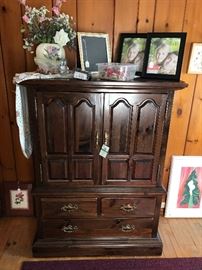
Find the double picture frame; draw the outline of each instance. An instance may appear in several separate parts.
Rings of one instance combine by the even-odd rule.
[[[120,47],[118,55],[118,61],[121,63],[131,63],[137,65],[137,75],[141,75],[141,77],[145,78],[164,79],[178,81],[180,77],[186,38],[186,32],[172,32],[164,33],[160,32],[160,33],[120,33]],[[141,63],[137,64],[137,60],[139,60],[138,53],[144,56],[142,60],[141,58]]]

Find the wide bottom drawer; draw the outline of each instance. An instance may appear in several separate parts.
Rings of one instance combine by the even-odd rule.
[[[84,237],[128,237],[128,236],[133,237],[138,237],[142,238],[147,237],[151,237],[152,231],[153,222],[153,218],[148,218],[126,219],[117,218],[115,219],[110,219],[106,220],[102,219],[98,220],[99,219],[82,219],[60,220],[46,220],[42,222],[42,236],[45,238],[59,238]]]

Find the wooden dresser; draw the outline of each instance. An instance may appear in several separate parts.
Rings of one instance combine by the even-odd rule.
[[[185,88],[187,85],[183,82],[138,80],[131,82],[86,81],[66,80],[30,80],[20,84],[27,88],[30,119],[34,152],[33,152],[35,175],[35,181],[33,191],[37,219],[38,223],[36,237],[33,244],[33,255],[37,257],[54,256],[111,256],[160,255],[162,251],[162,243],[158,233],[158,225],[162,196],[165,192],[161,184],[164,159],[174,91]],[[109,146],[109,152],[106,158],[98,155],[103,144]]]

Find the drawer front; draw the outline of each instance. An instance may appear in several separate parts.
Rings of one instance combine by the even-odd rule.
[[[52,218],[71,217],[96,217],[97,215],[97,198],[41,198],[42,212],[42,217],[47,218]]]
[[[120,216],[129,217],[133,216],[136,217],[153,217],[154,215],[155,208],[156,202],[156,198],[154,197],[150,198],[146,197],[135,197],[131,198],[103,198],[101,201],[101,215],[107,217],[116,217],[114,216],[122,217]]]
[[[153,220],[152,218],[128,219],[117,219],[110,220],[104,220],[100,219],[100,220],[95,219],[89,220],[84,219],[62,220],[47,220],[43,222],[42,227],[43,232],[42,233],[43,237],[48,238],[59,238],[82,237],[86,237],[84,238],[93,237],[126,237],[130,236],[131,237],[140,238],[151,237],[152,230]]]

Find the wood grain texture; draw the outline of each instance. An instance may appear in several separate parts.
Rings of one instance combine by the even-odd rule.
[[[202,6],[200,0],[111,0],[69,0],[63,4],[62,11],[66,12],[73,16],[76,23],[75,27],[80,31],[95,32],[106,32],[110,34],[112,49],[115,61],[118,45],[118,40],[120,32],[136,32],[159,31],[164,32],[183,31],[187,32],[187,39],[185,51],[181,79],[187,81],[189,85],[188,89],[176,93],[174,100],[174,104],[172,114],[172,119],[164,171],[164,182],[167,186],[171,155],[176,154],[184,154],[189,155],[195,153],[202,155],[200,128],[196,127],[195,123],[200,121],[199,112],[195,106],[202,103],[198,102],[199,85],[202,75],[192,75],[186,74],[188,64],[191,45],[192,42],[201,42],[202,36]],[[9,162],[11,166],[7,168],[13,168],[12,162],[16,161],[17,177],[9,169],[4,176],[6,180],[18,178],[22,181],[26,181],[33,180],[31,161],[27,161],[23,156],[19,145],[18,132],[17,127],[15,122],[14,87],[12,83],[12,78],[16,72],[21,72],[35,69],[33,62],[33,56],[27,55],[22,48],[22,37],[20,33],[20,29],[22,12],[18,2],[11,0],[0,0],[0,18],[1,40],[3,63],[2,69],[5,75],[5,83],[3,82],[6,92],[8,105],[3,104],[9,108],[8,113],[9,119],[0,121],[10,121],[11,136],[14,138],[9,148],[14,150]],[[76,62],[76,53],[72,52],[67,52],[70,67],[74,67]],[[30,6],[39,6],[42,2],[38,0],[28,0]],[[194,127],[194,138],[200,141],[196,144],[190,143],[189,140]],[[52,0],[44,0],[42,3],[51,9],[52,4]],[[0,135],[0,141],[5,140],[5,135]],[[5,154],[5,150],[1,150],[1,156]],[[7,142],[12,140],[6,138]]]
[[[64,2],[62,7],[61,11],[73,17],[74,23],[74,29],[77,30],[77,1],[73,0],[69,0],[66,2]],[[77,60],[77,44],[74,45],[76,45],[75,49],[69,48],[65,48],[67,61],[67,64],[70,69],[72,69],[76,68]]]
[[[24,51],[22,47],[22,38],[20,33],[21,19],[20,4],[16,1],[9,1],[1,0],[1,4],[3,8],[1,8],[0,24],[1,26],[1,36],[3,57],[4,69],[6,81],[7,93],[9,106],[10,120],[12,132],[14,152],[14,157],[16,162],[17,178],[24,181],[32,181],[33,177],[32,168],[32,164],[30,160],[25,159],[22,153],[19,142],[18,133],[18,129],[16,124],[15,115],[15,86],[12,81],[13,81],[13,76],[17,73],[25,71],[25,56]]]
[[[137,31],[138,32],[146,33],[148,32],[152,32],[154,23],[155,7],[155,0],[139,0],[138,16]]]
[[[5,76],[3,68],[3,62],[1,44],[0,42],[0,97],[0,139],[1,143],[0,144],[0,150],[1,148],[0,155],[1,179],[0,180],[1,182],[4,179],[16,180],[16,172],[14,155],[13,150],[13,142],[10,123],[10,118],[8,104],[7,94],[6,90]]]
[[[93,32],[108,33],[110,38],[111,45],[112,47],[113,35],[113,27],[114,1],[112,0],[104,0],[100,1],[94,0],[77,0],[77,11],[78,9],[77,17],[77,21],[78,31],[83,32]]]
[[[201,89],[202,81],[202,76],[198,76],[196,83],[196,85],[194,97],[191,114],[190,119],[186,141],[185,150],[184,154],[187,155],[201,155],[202,147],[202,93]]]
[[[38,259],[32,257],[31,247],[36,227],[36,220],[33,218],[16,218],[0,218],[0,256],[1,268],[5,270],[20,270],[23,261],[40,261],[42,258]],[[201,219],[167,219],[161,216],[160,223],[160,233],[163,240],[164,248],[163,254],[160,258],[187,257],[201,257],[202,253],[201,240],[202,242],[201,229],[202,223]],[[74,258],[68,257],[63,258],[55,258],[58,260],[71,260]],[[111,257],[99,257],[99,259],[115,259],[112,255]],[[178,233],[181,228],[183,228],[182,233]],[[43,260],[51,260],[44,257]],[[90,257],[87,259],[98,259]],[[136,258],[127,256],[126,258]],[[119,259],[124,257],[115,257]],[[183,234],[184,239],[181,239]],[[79,259],[84,259],[81,256]],[[147,256],[142,258],[148,258]]]
[[[154,31],[158,32],[181,32],[183,27],[184,14],[186,2],[186,0],[177,0],[179,1],[171,0],[156,0],[155,18],[154,25]]]
[[[137,31],[137,25],[138,5],[138,0],[124,0],[126,1],[119,0],[115,0],[114,22],[114,36],[113,53],[113,57],[114,61],[116,61],[118,50],[119,34],[122,33],[131,33],[129,32],[134,33]]]

